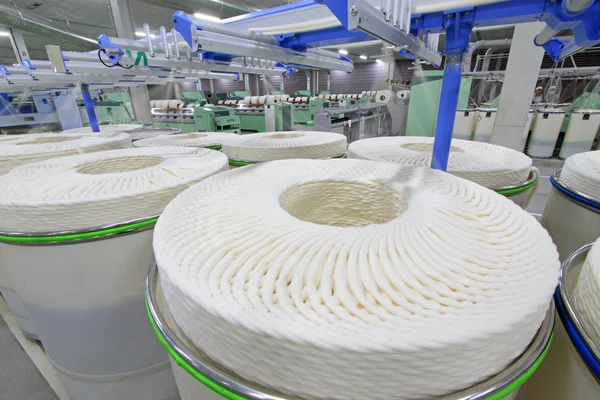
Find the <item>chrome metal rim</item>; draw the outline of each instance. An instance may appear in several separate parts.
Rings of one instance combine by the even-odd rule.
[[[560,193],[569,199],[572,200],[586,208],[587,208],[597,213],[600,213],[600,200],[579,191],[573,189],[567,186],[561,179],[561,175],[562,169],[560,169],[552,175],[550,180],[552,185],[558,189]]]
[[[183,360],[205,376],[217,384],[251,400],[299,400],[299,399],[282,395],[253,383],[248,382],[221,367],[206,356],[195,353],[180,340],[176,336],[166,323],[163,315],[157,306],[156,297],[156,286],[158,282],[158,266],[152,261],[146,281],[146,297],[149,313],[159,331],[167,343]],[[553,334],[555,321],[555,308],[553,300],[549,306],[546,317],[529,346],[524,353],[503,371],[495,376],[477,385],[462,391],[438,398],[438,400],[483,400],[507,388],[530,369],[544,352]]]
[[[568,291],[568,286],[569,282],[568,277],[569,272],[581,259],[585,257],[593,245],[593,242],[580,248],[569,255],[562,265],[560,279],[559,277],[558,290],[559,294],[569,318],[579,333],[581,337],[596,359],[600,361],[600,346],[594,342],[586,329],[577,316],[572,305],[572,298]]]
[[[539,172],[535,169],[533,169],[530,173],[529,177],[525,182],[515,185],[503,187],[502,188],[492,189],[490,190],[499,191],[506,191],[518,189],[532,184],[538,180],[539,176]]]

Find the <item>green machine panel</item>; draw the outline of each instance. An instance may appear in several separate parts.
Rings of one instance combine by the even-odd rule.
[[[435,136],[436,125],[443,73],[443,71],[417,71],[412,80],[406,134],[408,136],[427,136],[431,137]],[[467,108],[472,84],[472,77],[466,77],[462,80],[457,109],[463,108]]]

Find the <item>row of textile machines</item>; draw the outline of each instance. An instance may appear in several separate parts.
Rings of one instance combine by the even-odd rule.
[[[329,130],[334,130],[336,124],[345,127],[350,127],[353,122],[362,122],[363,133],[378,135],[385,134],[398,135],[405,124],[409,95],[407,90],[397,97],[392,91],[364,91],[359,94],[332,94],[326,91],[313,96],[309,91],[299,91],[290,96],[280,91],[271,91],[268,95],[252,96],[247,92],[233,92],[224,97],[221,93],[211,99],[204,98],[201,92],[183,92],[178,100],[151,100],[154,127],[180,129],[184,132],[207,131],[239,133],[241,131],[260,132],[275,131],[286,131],[299,129],[298,124],[307,126],[306,130],[312,130],[315,123],[315,115],[320,113],[328,120]],[[405,112],[397,112],[400,107]]]
[[[9,133],[34,132],[38,127],[41,131],[60,130],[62,121],[60,113],[63,101],[75,101],[76,107],[83,124],[89,123],[88,115],[82,98],[72,97],[70,92],[57,91],[28,91],[30,92],[0,93],[0,126],[3,132]],[[96,115],[100,124],[130,123],[134,121],[131,100],[127,92],[112,91],[108,92],[96,91],[93,95]]]

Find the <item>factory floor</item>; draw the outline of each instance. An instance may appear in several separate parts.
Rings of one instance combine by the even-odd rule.
[[[0,297],[0,355],[0,400],[69,400],[42,349],[37,343],[26,338],[22,335],[2,298]],[[564,161],[553,159],[547,160],[535,159],[534,164],[540,171],[540,180],[538,189],[527,210],[539,219],[546,203],[550,189],[549,176],[564,165]]]

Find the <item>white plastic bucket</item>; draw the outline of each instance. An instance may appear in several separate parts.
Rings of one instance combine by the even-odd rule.
[[[468,140],[472,140],[473,138],[475,127],[476,126],[479,114],[477,110],[473,109],[458,109],[456,113],[452,137],[456,139]]]
[[[600,128],[600,110],[576,110],[572,112],[568,127],[561,148],[559,155],[560,159],[565,159],[570,156],[578,153],[590,151],[599,128]]]
[[[538,109],[536,115],[536,121],[528,143],[527,154],[532,157],[543,158],[548,158],[552,156],[560,131],[565,115],[565,111],[556,109]]]
[[[164,300],[157,267],[153,264],[148,275],[146,296],[149,318],[159,339],[169,353],[182,400],[244,400],[299,400],[294,397],[283,395],[274,391],[244,380],[215,363],[186,339],[170,315]],[[439,398],[439,400],[472,400],[497,399],[512,400],[516,399],[519,388],[538,367],[548,351],[553,333],[555,310],[552,303],[546,318],[528,349],[501,373],[476,386],[463,391]]]
[[[555,295],[557,310],[560,320],[556,324],[554,342],[545,361],[536,373],[522,388],[521,395],[523,400],[534,399],[554,400],[579,399],[600,399],[600,376],[596,375],[600,369],[600,352],[597,345],[593,343],[581,325],[571,305],[571,295],[587,254],[592,244],[588,244],[577,250],[567,258],[563,264],[562,274],[559,285]]]
[[[497,109],[487,108],[478,109],[479,112],[475,129],[473,139],[475,141],[487,143],[491,143],[491,137],[497,113]]]
[[[600,235],[600,199],[595,199],[567,187],[560,179],[560,171],[558,171],[549,178],[552,186],[547,203],[541,218],[541,223],[551,236],[558,249],[562,261],[571,253],[584,245],[596,241]]]
[[[85,232],[31,235],[7,234],[0,235],[0,251],[5,269],[35,326],[48,357],[56,367],[64,387],[72,400],[163,400],[177,398],[177,389],[166,353],[154,335],[145,313],[144,284],[148,266],[153,258],[152,235],[156,217]]]

